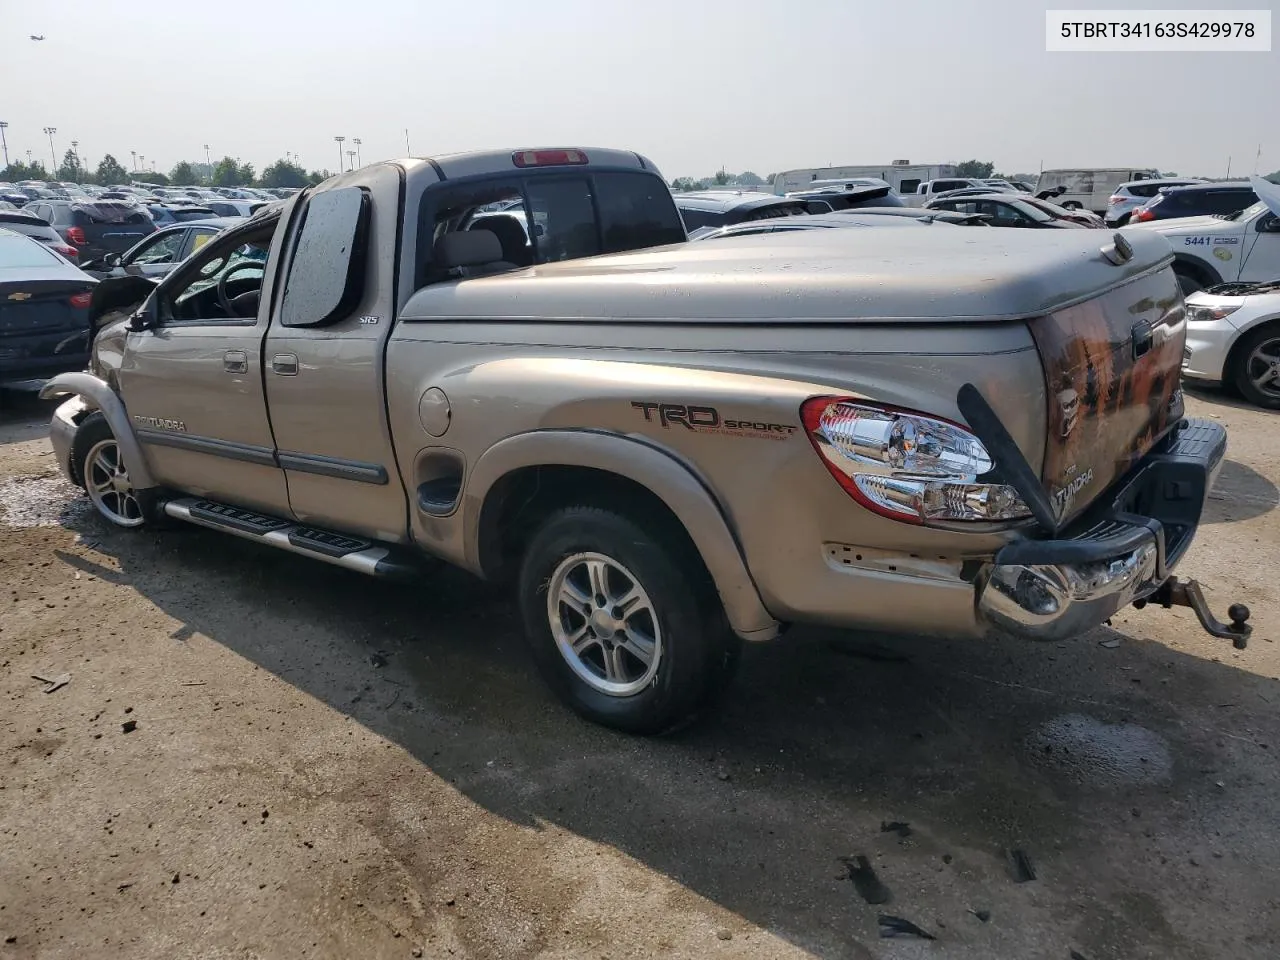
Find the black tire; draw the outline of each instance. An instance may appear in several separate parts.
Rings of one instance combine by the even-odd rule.
[[[1204,289],[1204,285],[1198,278],[1186,271],[1178,270],[1175,266],[1175,271],[1182,294],[1184,298],[1194,293]]]
[[[636,734],[666,734],[688,724],[714,702],[733,674],[741,649],[741,641],[728,627],[704,568],[674,533],[653,535],[663,524],[641,526],[619,512],[595,506],[579,505],[557,510],[542,523],[525,548],[517,583],[518,599],[532,653],[544,678],[560,698],[583,717],[606,726]],[[571,653],[562,653],[553,629],[548,594],[558,570],[580,554],[597,554],[620,566],[648,596],[658,637],[656,670],[641,689],[621,695],[604,692],[578,674],[585,657],[578,657],[579,668],[570,665]]]
[[[86,459],[97,445],[105,441],[114,441],[115,437],[104,415],[100,412],[94,412],[84,419],[77,427],[70,454],[70,473],[75,482],[87,492],[89,479],[86,475]],[[116,526],[125,529],[155,528],[169,526],[168,518],[163,515],[155,490],[136,490],[132,492],[140,511],[140,522],[133,524],[125,524],[116,519],[96,501],[90,492],[90,498],[99,516]]]
[[[1247,333],[1232,351],[1224,379],[1250,403],[1268,409],[1280,409],[1280,380],[1276,380],[1277,388],[1275,393],[1264,392],[1254,384],[1254,376],[1258,371],[1251,371],[1251,359],[1256,349],[1268,341],[1277,341],[1280,347],[1280,324],[1269,323]]]

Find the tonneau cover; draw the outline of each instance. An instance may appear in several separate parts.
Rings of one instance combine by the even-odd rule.
[[[1099,230],[961,229],[903,229],[797,231],[682,244],[536,266],[493,276],[431,285],[414,294],[401,312],[401,320],[452,318],[502,320],[576,319],[651,322],[750,322],[1003,321],[1044,315],[1083,301],[1169,262],[1173,249],[1161,235],[1125,231],[1133,250],[1132,260],[1117,267],[1100,252],[1113,242],[1113,233]]]

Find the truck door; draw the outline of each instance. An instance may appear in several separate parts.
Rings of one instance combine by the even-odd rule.
[[[1265,209],[1252,223],[1246,224],[1243,240],[1244,248],[1244,258],[1239,279],[1244,281],[1265,282],[1280,278],[1280,217]]]
[[[378,167],[327,183],[302,201],[306,204],[296,215],[278,291],[272,293],[272,322],[265,342],[264,377],[278,459],[287,479],[290,507],[301,522],[387,541],[407,541],[407,505],[395,461],[386,414],[383,354],[394,316],[395,270],[401,187],[399,173],[391,167]]]
[[[155,291],[145,311],[155,325],[150,329],[128,332],[119,375],[120,391],[153,474],[161,484],[186,492],[278,514],[289,510],[283,473],[276,466],[263,389],[261,352],[266,326],[266,311],[258,311],[258,298],[276,220],[251,229],[241,229],[208,243]]]

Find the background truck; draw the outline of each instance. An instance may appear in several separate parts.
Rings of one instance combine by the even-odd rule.
[[[1062,639],[1094,626],[1131,601],[1196,602],[1170,572],[1189,545],[1226,443],[1220,424],[1183,420],[1178,375],[1186,330],[1167,243],[1153,234],[1103,245],[1082,231],[826,230],[688,243],[668,189],[651,163],[633,152],[567,149],[487,153],[382,163],[339,175],[211,240],[157,285],[136,276],[101,282],[95,295],[100,331],[89,372],[54,377],[42,395],[74,395],[56,410],[50,433],[60,465],[106,519],[124,528],[181,520],[375,576],[431,579],[419,562],[430,556],[513,586],[536,662],[557,693],[588,718],[634,732],[667,731],[699,713],[725,684],[744,640],[770,640],[795,621],[977,638],[999,628],[1030,638]],[[1219,634],[1244,642],[1247,610],[1221,625],[1197,608]]]

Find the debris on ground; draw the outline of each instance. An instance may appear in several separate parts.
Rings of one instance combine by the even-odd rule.
[[[127,734],[134,731],[137,727],[137,721],[132,719],[122,722],[122,732]]]
[[[1070,960],[1088,960],[1085,956],[1072,948],[1069,953]]]
[[[1015,849],[1010,851],[1009,855],[1013,869],[1015,882],[1022,883],[1036,880],[1036,875],[1028,855],[1021,849]]]
[[[732,940],[732,932],[726,929],[722,929],[717,932],[717,938],[723,941],[727,941]]]
[[[135,885],[133,881],[127,881],[121,883],[117,885],[117,891],[123,891]]]
[[[1099,641],[1099,646],[1110,649],[1116,648],[1120,645],[1121,641],[1119,637],[1111,637]]]
[[[874,905],[888,903],[892,897],[889,889],[880,881],[873,868],[865,856],[859,855],[855,857],[841,857],[840,862],[848,869],[848,878],[866,903]]]
[[[384,651],[378,651],[370,657],[370,663],[376,668],[382,668],[387,666],[388,662],[388,654]]]
[[[937,938],[910,921],[893,915],[879,914],[878,919],[880,938],[891,938],[899,936],[913,936],[928,940],[936,940]]]
[[[70,673],[65,673],[50,677],[37,674],[31,674],[32,678],[45,684],[42,693],[49,694],[67,685],[71,681],[72,677]]]
[[[969,909],[968,912],[975,916],[980,922],[985,923],[989,922],[991,915],[990,911],[984,910],[977,910]]]
[[[908,822],[898,821],[882,821],[880,828],[882,833],[897,833],[899,837],[904,838],[909,837],[912,832]]]

